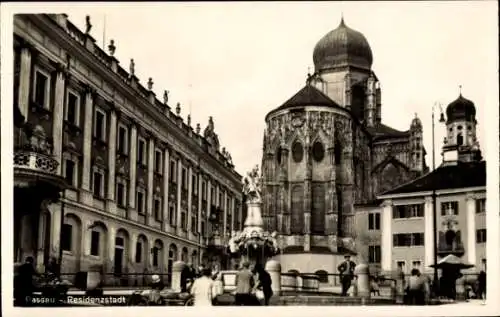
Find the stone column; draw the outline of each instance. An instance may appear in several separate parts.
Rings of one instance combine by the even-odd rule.
[[[147,189],[147,201],[146,224],[150,224],[154,223],[153,206],[154,184],[153,186],[154,173],[155,161],[154,163],[155,155],[155,142],[152,136],[150,136],[148,144],[148,163],[147,170],[148,174]]]
[[[210,175],[207,179],[207,211],[208,217],[210,217],[211,207],[212,203],[211,202],[212,197],[211,196],[211,191],[212,183],[211,185]],[[207,235],[207,232],[206,233]]]
[[[112,213],[112,214],[116,213],[115,188],[116,157],[116,142],[117,120],[117,115],[114,109],[110,113],[110,123],[108,143],[108,181],[107,206],[108,212]]]
[[[392,214],[393,210],[392,201],[387,200],[383,202],[383,207],[381,215],[382,219],[381,228],[382,237],[381,238],[381,248],[382,252],[381,257],[382,258],[381,265],[383,271],[392,271],[392,249],[393,245],[392,236]]]
[[[137,164],[137,126],[133,123],[130,130],[131,132],[130,138],[129,157],[129,182],[130,180],[129,189],[129,193],[128,197],[129,201],[129,217],[133,220],[137,220],[137,213],[135,209],[136,195],[136,186]]]
[[[129,261],[135,265],[136,249],[136,245],[138,238],[138,234],[133,232],[132,232],[130,236],[130,239],[128,248],[130,251],[128,252],[129,256]]]
[[[279,200],[278,210],[280,210],[282,228],[279,229],[285,234],[291,234],[291,200],[289,195],[290,193],[288,186],[288,175],[289,151],[283,144],[281,153],[282,157],[282,163],[279,169],[279,184],[281,193],[278,202]]]
[[[474,195],[469,192],[466,197],[466,210],[467,214],[466,218],[467,224],[467,248],[466,246],[467,260],[468,264],[472,264],[476,265],[476,222],[475,205],[476,201]]]
[[[94,96],[96,91],[91,87],[87,85],[85,95],[85,110],[83,128],[83,154],[82,177],[81,187],[83,188],[84,197],[81,202],[87,205],[91,205],[92,196],[90,192],[90,180],[91,162],[92,140],[93,116],[94,109],[93,104]]]
[[[371,288],[370,282],[369,269],[368,265],[364,264],[358,264],[355,268],[355,274],[357,275],[356,282],[357,296],[361,297],[362,304],[366,304],[364,302],[365,300],[370,298],[371,294],[370,290]]]
[[[62,216],[61,203],[59,202],[48,205],[48,207],[51,212],[51,254],[58,257],[59,253],[60,245],[61,218]]]
[[[338,208],[337,204],[336,181],[336,165],[334,152],[335,150],[333,146],[328,149],[327,153],[330,162],[329,173],[329,180],[327,184],[326,198],[325,229],[325,233],[329,236],[336,236],[337,234]]]
[[[236,206],[236,201],[235,197],[232,197],[231,200],[232,220],[231,218],[231,233],[237,230],[239,230],[240,229],[235,227],[235,223],[237,218],[235,217],[239,217],[237,213]]]
[[[172,290],[177,293],[181,293],[181,275],[182,271],[186,265],[187,264],[182,261],[177,261],[173,263],[172,268]]]
[[[116,228],[112,226],[108,226],[108,239],[107,248],[105,248],[105,252],[107,251],[107,253],[108,254],[104,253],[102,255],[105,262],[105,263],[109,263],[109,267],[105,268],[107,272],[112,271],[114,268],[115,243],[116,233]]]
[[[433,204],[432,197],[426,197],[424,205],[424,240],[425,256],[424,267],[426,270],[430,270],[430,265],[434,264],[434,250],[435,246],[434,241],[434,235],[435,235],[433,227],[433,221],[434,217],[433,212]]]
[[[202,174],[200,171],[198,174],[197,180],[198,178],[198,203],[197,201],[198,207],[198,215],[197,232],[200,236],[201,234],[202,212],[202,198],[203,200],[202,185],[203,179]],[[199,253],[199,257],[201,256]]]
[[[351,144],[352,140],[352,136],[349,128],[343,133],[346,133],[345,139],[346,141],[344,151],[342,157],[342,167],[344,176],[342,180],[343,186],[342,192],[343,196],[342,217],[343,222],[342,226],[344,230],[344,236],[349,237],[353,237],[354,231],[354,213],[353,206],[354,202],[353,185],[353,171],[354,173],[353,160],[352,146]]]
[[[178,158],[177,163],[177,204],[176,213],[177,229],[177,233],[178,233],[182,232],[181,219],[181,203],[182,177],[182,160]]]
[[[192,199],[193,192],[192,188],[193,184],[192,179],[193,171],[191,165],[190,166],[189,164],[187,173],[188,183],[188,205],[187,212],[186,216],[188,237],[189,237],[191,230],[191,217],[193,200]]]
[[[55,87],[54,97],[53,118],[53,155],[59,164],[57,168],[57,174],[61,176],[62,164],[63,128],[64,111],[65,103],[65,84],[67,72],[63,65],[58,64],[57,67]]]
[[[20,61],[20,69],[18,99],[18,106],[21,113],[24,117],[26,121],[29,114],[29,101],[30,89],[31,67],[31,48],[26,46],[26,44],[21,48]]]
[[[227,230],[227,223],[228,207],[229,207],[227,204],[227,189],[225,189],[224,192],[223,197],[223,201],[221,205],[222,205],[223,209],[223,228],[222,232],[224,240],[226,238],[228,233]]]
[[[168,148],[167,147],[164,151],[164,155],[163,156],[164,160],[163,167],[164,165],[163,172],[163,225],[163,229],[164,231],[168,231],[170,227],[169,218],[168,220],[169,210],[169,185],[170,161],[170,157]]]
[[[278,261],[272,260],[268,260],[265,266],[266,272],[267,270],[269,274],[272,282],[271,287],[273,291],[274,295],[280,296],[281,292],[281,272],[282,270],[281,265]]]
[[[312,179],[312,158],[310,154],[311,150],[308,139],[304,148],[304,156],[306,164],[304,186],[304,251],[309,251],[311,244],[310,240],[311,228],[311,223],[312,201],[311,202],[312,195],[311,181]]]
[[[40,211],[38,222],[38,241],[36,259],[37,267],[42,266],[39,268],[43,269],[44,261],[44,251],[45,249],[50,247],[51,246],[47,246],[47,241],[45,240],[47,228],[47,219],[48,211],[47,211],[43,209],[42,210],[43,206]]]

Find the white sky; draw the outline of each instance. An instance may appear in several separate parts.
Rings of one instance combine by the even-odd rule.
[[[338,26],[342,11],[347,25],[363,33],[370,43],[374,57],[373,68],[381,82],[383,122],[397,129],[406,130],[416,112],[424,124],[424,141],[428,152],[427,163],[431,166],[431,110],[435,101],[443,102],[443,108],[458,97],[460,84],[464,96],[476,104],[478,115],[478,137],[485,152],[485,115],[498,112],[498,56],[497,1],[459,2],[423,2],[369,2],[263,3],[178,3],[98,5],[57,4],[61,11],[68,13],[70,20],[84,30],[86,13],[90,15],[93,26],[91,33],[102,47],[104,16],[106,28],[106,48],[111,38],[115,40],[116,56],[128,71],[130,57],[135,60],[136,74],[144,85],[151,76],[154,81],[154,90],[161,101],[164,89],[170,90],[170,106],[179,101],[183,106],[181,115],[186,116],[190,105],[193,126],[200,121],[203,130],[211,114],[214,118],[216,131],[221,142],[231,153],[238,172],[245,174],[252,166],[261,162],[264,116],[272,109],[279,106],[304,86],[308,67],[313,69],[312,56],[314,46],[326,33]],[[440,151],[445,130],[439,123],[436,127],[436,164],[441,162]]]

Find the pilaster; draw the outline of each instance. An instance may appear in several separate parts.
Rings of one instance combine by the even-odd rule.
[[[154,223],[153,206],[154,184],[153,186],[154,175],[154,171],[155,161],[154,163],[155,155],[155,142],[152,136],[151,138],[150,136],[148,144],[148,163],[147,170],[148,174],[147,187],[147,207],[146,224],[150,224]]]
[[[228,189],[224,190],[222,206],[223,206],[223,231],[222,231],[224,239],[226,237],[227,237],[228,232],[227,231],[227,226],[228,208],[229,207],[227,204],[227,190]]]
[[[58,69],[56,72],[56,78],[54,96],[53,119],[53,155],[59,164],[57,168],[57,174],[61,176],[62,164],[62,156],[63,134],[63,121],[64,117],[65,97],[65,84],[67,73],[62,65],[58,65]]]
[[[198,175],[197,179],[198,181],[198,203],[197,201],[198,207],[198,215],[197,232],[200,236],[201,234],[202,212],[202,201],[203,197],[202,186],[203,179],[201,171]]]
[[[117,115],[114,109],[110,113],[110,123],[108,143],[108,183],[107,190],[108,188],[107,199],[107,206],[108,212],[112,213],[112,214],[116,213],[115,188],[116,159],[116,142],[117,120]]]
[[[181,220],[182,220],[181,214],[182,212],[181,207],[182,207],[181,203],[182,201],[181,197],[182,185],[182,160],[178,158],[177,163],[177,203],[176,214],[177,228],[177,232],[178,234],[182,232],[183,232],[182,224]]]
[[[169,231],[170,225],[168,217],[169,213],[169,186],[170,160],[170,156],[168,147],[164,151],[163,159],[164,157],[163,168],[163,211],[164,209],[163,215],[164,219],[163,220],[163,230],[167,232]]]
[[[392,271],[392,250],[393,246],[392,235],[392,219],[393,205],[391,200],[384,201],[381,216],[382,219],[381,228],[382,235],[381,240],[381,255],[382,261],[381,265],[383,271]]]
[[[476,202],[475,197],[472,193],[468,193],[466,197],[466,211],[467,213],[466,217],[467,225],[467,248],[466,246],[467,260],[468,264],[476,264],[476,221],[475,204]]]
[[[82,175],[81,188],[82,186],[82,195],[80,201],[87,205],[91,205],[93,197],[90,191],[90,180],[91,162],[92,140],[93,117],[93,113],[94,109],[93,104],[95,94],[95,90],[91,87],[87,85],[85,95],[85,108],[83,128],[83,152]]]
[[[193,184],[192,180],[193,170],[191,165],[189,165],[187,174],[188,182],[188,205],[186,218],[188,236],[190,235],[191,229],[191,225],[192,219],[191,221],[192,207],[193,201],[192,197],[193,193],[192,187],[193,189]]]
[[[424,205],[424,238],[425,258],[424,265],[427,269],[430,265],[434,264],[434,252],[435,246],[434,239],[435,233],[433,227],[434,216],[433,213],[433,202],[432,197],[426,197]]]
[[[129,199],[129,215],[133,221],[137,219],[137,211],[135,210],[136,194],[137,161],[137,126],[134,124],[132,124],[130,130],[130,137],[129,160],[129,176],[130,180],[129,193],[128,197]]]

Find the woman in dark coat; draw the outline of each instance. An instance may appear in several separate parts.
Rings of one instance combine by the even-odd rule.
[[[256,274],[257,272],[258,278],[258,282],[257,289],[259,289],[263,291],[264,297],[264,305],[267,306],[269,305],[269,301],[273,294],[272,287],[271,289],[272,281],[270,275],[264,268],[261,264],[256,264],[254,270]]]

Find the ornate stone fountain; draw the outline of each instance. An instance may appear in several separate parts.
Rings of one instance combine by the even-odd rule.
[[[264,266],[268,259],[278,254],[279,251],[276,232],[270,233],[263,230],[263,222],[261,212],[261,176],[257,165],[244,179],[244,192],[247,198],[247,216],[245,221],[243,230],[240,232],[234,232],[228,243],[228,247],[229,251],[233,256],[240,257],[241,260],[250,262],[252,264],[260,263]]]

